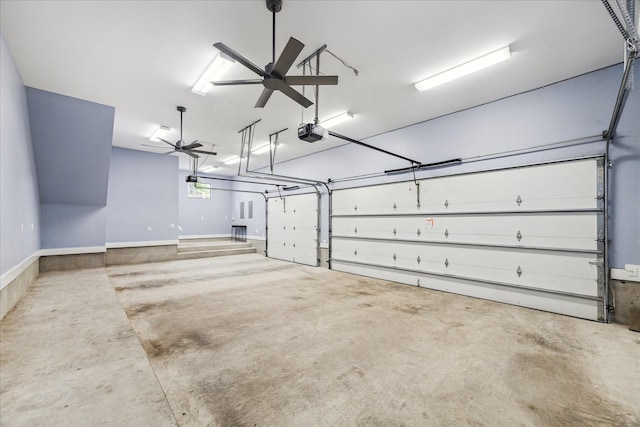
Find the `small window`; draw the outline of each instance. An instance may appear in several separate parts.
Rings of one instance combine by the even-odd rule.
[[[253,218],[253,201],[249,201],[248,204],[248,218],[251,219]]]
[[[209,183],[200,183],[198,182],[194,183],[190,182],[188,185],[188,198],[208,199],[212,198],[211,197],[211,187]]]
[[[244,202],[240,202],[240,219],[245,219],[245,213],[244,206],[245,206]]]

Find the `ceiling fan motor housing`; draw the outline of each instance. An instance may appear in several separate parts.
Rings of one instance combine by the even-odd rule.
[[[281,11],[282,7],[282,0],[266,0],[266,6],[269,11],[277,13]]]

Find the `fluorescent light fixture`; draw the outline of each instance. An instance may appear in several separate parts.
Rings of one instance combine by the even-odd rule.
[[[338,115],[328,119],[320,123],[324,128],[329,128],[354,118],[354,116],[351,112],[347,111],[344,112]]]
[[[224,54],[220,53],[213,60],[198,79],[192,88],[192,92],[204,96],[213,88],[211,81],[219,80],[231,67],[236,62]]]
[[[415,83],[416,90],[423,91],[462,77],[490,66],[511,58],[510,46],[506,46],[493,52],[472,60],[460,65]]]
[[[203,172],[210,172],[216,169],[218,169],[218,166],[207,165],[202,167],[199,169]]]
[[[231,165],[239,162],[240,160],[241,159],[237,156],[235,156],[230,158],[225,161],[224,160],[224,164],[229,165]],[[244,157],[243,158],[244,160]]]
[[[258,155],[265,153],[270,151],[270,146],[268,142],[267,144],[263,145],[263,146],[252,151],[253,154]],[[283,145],[278,143],[276,147],[281,148],[282,146]]]
[[[167,133],[171,131],[171,128],[166,126],[161,126],[157,129],[156,129],[149,139],[150,141],[154,142],[158,142],[161,140],[158,138],[165,138],[167,134]]]

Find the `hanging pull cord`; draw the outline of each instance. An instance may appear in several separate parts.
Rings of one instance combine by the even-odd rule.
[[[331,55],[339,61],[346,67],[354,71],[355,76],[358,76],[359,74],[359,70],[352,66],[347,63],[332,52],[330,50],[326,49],[324,50]]]

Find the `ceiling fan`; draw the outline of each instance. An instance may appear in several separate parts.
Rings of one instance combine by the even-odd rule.
[[[162,138],[157,138],[158,140],[163,142],[173,147],[173,150],[163,154],[171,154],[174,152],[181,152],[186,154],[194,158],[199,158],[198,154],[217,155],[217,153],[215,152],[200,150],[196,149],[204,145],[197,141],[199,140],[195,140],[189,144],[184,145],[183,136],[183,113],[186,112],[186,108],[182,106],[177,106],[177,110],[180,112],[180,139],[174,144],[167,141]],[[146,146],[157,148],[161,148],[161,147],[145,144],[141,145]]]
[[[282,9],[282,0],[266,0],[267,9],[271,11],[273,16],[272,47],[272,62],[266,65],[264,70],[260,68],[241,55],[224,44],[219,42],[213,45],[225,54],[260,76],[260,79],[240,80],[210,82],[215,86],[263,84],[264,88],[254,108],[263,108],[275,90],[281,92],[305,108],[310,107],[314,103],[292,87],[292,85],[338,85],[338,76],[322,76],[318,75],[300,76],[285,76],[289,69],[305,45],[291,36],[276,62],[275,53],[275,32],[276,14]]]

